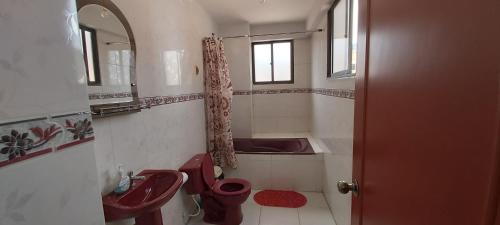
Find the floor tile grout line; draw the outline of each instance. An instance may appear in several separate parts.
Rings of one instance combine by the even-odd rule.
[[[301,225],[300,214],[299,208],[296,208],[297,212],[298,221],[299,225]]]
[[[261,225],[261,221],[262,209],[263,207],[260,206],[259,209],[259,221],[258,225]]]

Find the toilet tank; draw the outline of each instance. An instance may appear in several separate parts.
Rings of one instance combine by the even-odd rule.
[[[184,164],[178,171],[187,173],[189,177],[187,182],[185,183],[183,187],[187,194],[191,195],[198,194],[202,193],[205,189],[205,185],[204,183],[202,169],[202,165],[205,154],[198,154],[193,157]]]

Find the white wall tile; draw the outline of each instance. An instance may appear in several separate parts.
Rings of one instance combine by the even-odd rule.
[[[113,190],[120,178],[117,173],[117,164],[115,160],[115,155],[112,143],[111,130],[108,123],[103,123],[94,121],[93,125],[95,136],[96,136],[94,148],[98,174],[99,182],[99,187],[101,187],[101,194],[105,195],[109,193]]]
[[[208,13],[195,1],[167,1],[155,0],[139,3],[134,0],[114,0],[114,2],[126,16],[132,28],[136,41],[138,49],[137,60],[137,75],[139,94],[141,96],[158,96],[198,92],[203,92],[203,73],[195,75],[195,65],[202,69],[203,67],[203,61],[201,40],[217,30],[216,26]],[[181,56],[181,60],[177,63],[181,66],[180,83],[177,85],[167,85],[167,77],[165,73],[165,69],[166,63],[163,56],[166,52],[175,52]]]
[[[2,29],[0,51],[0,74],[2,74],[2,81],[0,85],[0,121],[10,121],[22,118],[33,117],[55,113],[62,113],[88,111],[88,101],[82,56],[80,50],[81,42],[78,32],[78,26],[75,14],[76,7],[74,1],[62,0],[56,0],[48,4],[34,1],[27,4],[19,1],[11,2],[1,1],[0,6],[0,28]]]
[[[0,1],[0,40],[0,72],[2,79],[0,83],[0,121],[18,121],[24,119],[58,114],[88,111],[88,99],[78,27],[75,0],[54,0],[49,2],[45,1]],[[80,225],[95,225],[104,223],[103,211],[98,183],[95,157],[92,143],[84,143],[55,153],[47,154],[0,168],[0,176],[3,180],[0,184],[0,224],[24,224],[57,225],[74,224],[76,220]]]
[[[234,90],[250,90],[252,81],[251,68],[251,50],[250,45],[251,43],[249,38],[237,38],[233,39],[224,39],[224,45],[226,56],[228,63],[232,82]],[[248,34],[250,28],[248,24],[238,24],[234,25],[225,25],[220,27],[219,31],[221,36],[233,36],[237,35]]]
[[[140,135],[142,134],[146,134],[144,125],[141,121],[141,114],[131,114],[129,115],[109,118],[105,121],[109,123],[111,140],[113,144],[113,149],[115,153],[115,163],[124,165],[124,169],[137,172],[145,168],[147,164],[147,156],[144,148],[142,147],[146,140],[147,135]],[[97,147],[97,151],[101,150]]]
[[[252,133],[252,99],[251,95],[237,95],[233,97],[232,112],[231,117],[232,115],[232,127],[231,127],[233,134],[233,138],[247,138],[251,137]]]
[[[321,163],[317,163],[317,161],[310,161],[302,160],[299,155],[297,158],[292,160],[272,160],[272,187],[275,189],[283,189],[301,191],[309,191],[318,192],[322,190],[323,169],[323,165]]]
[[[312,104],[311,129],[315,142],[314,144],[325,151],[324,159],[325,165],[323,190],[338,225],[350,225],[350,211],[351,206],[350,195],[342,195],[337,191],[336,182],[339,180],[345,180],[350,181],[352,177],[352,147],[354,119],[354,100],[314,94],[312,98]],[[311,48],[312,65],[311,69],[312,75],[312,88],[329,88],[355,90],[354,78],[340,79],[331,79],[326,77],[327,49],[327,32],[313,34]],[[324,16],[319,27],[325,27],[326,23],[326,16]]]
[[[0,170],[1,183],[0,202],[9,204],[0,206],[0,220],[1,224],[26,224],[59,225],[72,224],[76,221],[83,225],[95,225],[104,223],[104,217],[98,183],[93,147],[92,143],[86,143],[55,153],[49,154],[14,164]]]
[[[294,64],[306,64],[311,63],[312,58],[311,57],[311,42],[310,38],[306,38],[308,39],[297,39],[295,40],[294,51],[296,53],[294,56]]]
[[[250,38],[237,38],[235,39],[224,39],[224,46],[230,73],[230,75],[234,90],[251,90],[252,83],[251,64]],[[233,137],[246,138],[251,137],[253,129],[252,118],[252,99],[251,95],[237,95],[233,97],[232,125]],[[227,25],[221,26],[219,30],[219,36],[233,36],[247,34],[250,32],[250,27],[248,23],[241,23],[243,24]]]
[[[254,113],[254,119],[253,121],[256,133],[283,133],[304,132],[308,132],[310,129],[311,105],[311,94],[303,93],[297,93],[293,94],[275,94],[253,95],[254,105],[253,111]]]
[[[225,173],[227,177],[234,177],[246,179],[252,183],[252,187],[256,189],[268,189],[268,188],[285,190],[306,191],[321,192],[323,187],[323,179],[324,167],[322,154],[314,155],[277,155],[261,154],[257,155],[249,154],[238,154],[239,166],[237,169],[225,169]]]
[[[266,160],[271,160],[273,156],[269,154],[237,154],[237,157],[238,161],[242,161],[259,160],[257,161]]]
[[[229,168],[225,169],[224,172],[227,177],[234,178],[240,178],[248,180],[252,185],[252,189],[267,189],[271,188],[271,160],[240,160],[239,164],[237,169],[233,169]]]

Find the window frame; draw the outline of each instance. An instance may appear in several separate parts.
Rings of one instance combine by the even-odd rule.
[[[292,39],[288,40],[276,40],[270,41],[252,42],[252,81],[254,85],[278,84],[294,84],[294,41],[295,40]],[[286,81],[275,81],[274,78],[274,44],[277,43],[290,43],[290,65],[291,69],[290,71],[291,75],[291,79]],[[270,44],[271,46],[271,81],[267,81],[257,82],[255,79],[255,45],[263,45],[266,44]]]
[[[94,66],[94,69],[95,81],[90,81],[89,76],[89,71],[87,57],[87,51],[86,49],[87,45],[84,34],[81,36],[83,50],[83,54],[85,65],[87,84],[90,86],[102,86],[101,79],[99,59],[99,58],[97,38],[97,33],[96,29],[80,24],[79,27],[82,30],[91,33],[92,44],[92,58]]]
[[[340,78],[346,78],[353,77],[357,74],[350,72],[353,70],[352,59],[353,55],[352,54],[352,43],[353,39],[352,37],[353,29],[352,31],[353,15],[353,0],[346,0],[346,30],[348,41],[348,60],[349,64],[347,69],[339,72],[333,73],[333,57],[334,49],[333,40],[334,42],[333,33],[334,15],[333,13],[338,4],[342,0],[334,0],[333,4],[328,11],[327,22],[327,45],[328,43],[327,52],[327,78],[333,78],[331,79]]]

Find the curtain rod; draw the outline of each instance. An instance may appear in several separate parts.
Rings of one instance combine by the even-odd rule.
[[[266,36],[285,35],[301,34],[305,34],[319,32],[323,32],[323,29],[316,29],[318,30],[306,31],[291,32],[275,33],[263,34],[245,35],[231,36],[223,37],[220,38],[224,39],[243,38],[259,37]],[[212,36],[215,37],[215,35],[216,34],[212,33]]]

